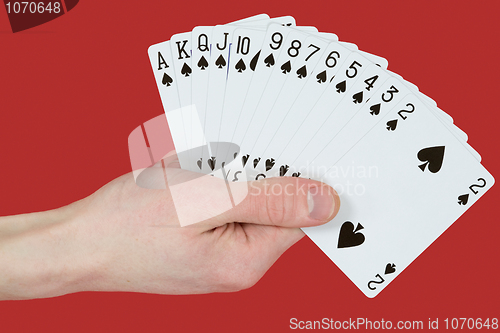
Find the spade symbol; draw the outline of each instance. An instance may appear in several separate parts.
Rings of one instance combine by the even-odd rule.
[[[248,160],[249,156],[249,154],[245,154],[247,155],[242,156],[242,164],[244,168]]]
[[[258,61],[258,59],[260,55],[260,50],[252,59],[250,62],[250,69],[253,71],[255,71],[256,66]]]
[[[358,231],[365,228],[359,223],[354,231],[354,226],[352,222],[346,220],[341,227],[339,235],[338,244],[338,248],[344,248],[358,246],[362,244],[365,240],[364,235]]]
[[[282,177],[286,174],[289,169],[289,166],[287,165],[282,165],[280,168],[280,177]]]
[[[341,82],[336,85],[336,89],[337,93],[344,93],[346,90],[346,82],[345,80]]]
[[[200,158],[197,162],[197,164],[200,170],[202,169],[202,158]]]
[[[205,70],[206,66],[207,68],[209,64],[208,63],[204,56],[202,56],[197,64],[197,65],[200,69],[201,70]]]
[[[189,76],[192,72],[191,68],[186,64],[188,63],[184,63],[184,64],[181,70],[181,74],[185,76],[185,77],[189,77]]]
[[[215,63],[216,66],[220,69],[224,67],[225,65],[226,67],[226,62],[223,56],[221,54],[217,59]]]
[[[271,158],[266,160],[266,172],[270,170],[274,166],[275,162],[274,158]]]
[[[269,67],[274,66],[275,62],[274,58],[272,53],[264,59],[264,63],[265,62],[267,67]]]
[[[212,156],[207,162],[211,170],[213,171],[215,167],[216,162],[216,158]]]
[[[325,82],[327,77],[326,76],[326,70],[323,71],[316,76],[316,78],[319,80],[316,82],[320,83],[324,83]]]
[[[296,71],[297,74],[299,79],[301,79],[307,76],[307,74],[306,65],[303,66]]]
[[[465,194],[458,197],[458,201],[459,199],[458,204],[461,205],[466,205],[468,201],[469,195],[470,194]]]
[[[173,81],[173,80],[168,74],[164,73],[162,79],[162,84],[168,86],[166,87],[170,86]]]
[[[434,147],[430,147],[422,149],[418,152],[417,156],[419,160],[426,163],[418,166],[424,172],[427,165],[428,169],[431,173],[437,173],[441,168],[444,156],[445,146],[436,146]]]
[[[281,68],[283,74],[286,74],[290,72],[291,70],[291,65],[290,61],[288,61],[282,65]]]
[[[362,102],[363,98],[363,91],[361,91],[357,93],[352,96],[354,104],[357,104]]]
[[[388,263],[386,266],[384,275],[385,274],[391,274],[395,272],[396,271],[395,267],[397,266],[393,263]]]
[[[253,164],[253,165],[255,169],[261,159],[259,156],[258,158],[254,159]]]
[[[292,176],[293,177],[299,177],[301,173],[299,172],[295,172],[297,173],[293,173]]]
[[[370,108],[371,112],[369,113],[372,115],[378,115],[380,111],[381,104],[379,102],[378,104],[372,105]]]
[[[397,123],[398,120],[396,119],[392,120],[391,120],[386,123],[387,125],[387,130],[390,131],[394,131],[396,129]]]
[[[242,73],[245,69],[246,71],[246,66],[243,60],[244,59],[240,59],[236,64],[235,67],[239,73]]]

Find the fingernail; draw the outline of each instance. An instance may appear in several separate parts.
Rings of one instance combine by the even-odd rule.
[[[308,202],[309,214],[310,217],[317,220],[328,221],[335,211],[338,205],[334,191],[330,187],[326,186],[315,186],[309,188],[307,199]]]

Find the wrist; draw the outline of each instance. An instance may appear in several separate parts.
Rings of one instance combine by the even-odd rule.
[[[0,218],[0,268],[2,272],[0,276],[0,299],[26,299],[52,297],[75,292],[85,290],[89,283],[89,277],[96,275],[98,270],[95,266],[95,262],[82,241],[79,226],[82,222],[83,202],[78,202],[71,205],[50,211],[5,217]]]

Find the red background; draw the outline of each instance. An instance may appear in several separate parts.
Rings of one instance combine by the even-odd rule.
[[[72,11],[53,21],[20,33],[11,33],[6,12],[0,9],[0,155],[1,167],[0,216],[56,208],[86,196],[116,177],[130,171],[127,137],[135,127],[163,112],[147,55],[148,46],[168,39],[174,33],[189,31],[197,25],[216,25],[264,12],[272,16],[293,15],[299,25],[314,25],[321,31],[335,32],[342,40],[356,43],[362,49],[387,58],[391,69],[418,85],[421,91],[433,98],[469,136],[469,143],[482,154],[484,166],[495,176],[500,176],[498,152],[500,113],[498,102],[500,45],[498,15],[499,1],[376,1],[244,1],[94,1],[82,0]],[[500,228],[496,214],[500,188],[497,184],[376,298],[368,300],[311,241],[305,238],[285,253],[255,287],[238,293],[189,296],[168,296],[125,293],[81,293],[43,300],[0,302],[1,331],[159,331],[180,332],[213,331],[226,332],[287,331],[291,317],[307,320],[320,320],[325,317],[341,320],[363,317],[373,320],[424,320],[449,317],[500,317],[499,256],[498,236]]]

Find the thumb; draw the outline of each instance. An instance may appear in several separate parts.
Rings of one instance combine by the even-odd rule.
[[[233,183],[231,190],[235,199],[239,193],[246,193],[241,201],[233,208],[217,217],[220,222],[241,222],[295,228],[321,225],[333,219],[340,207],[340,199],[333,188],[323,183],[314,180],[295,177],[282,177],[278,178],[270,178],[244,183]]]

